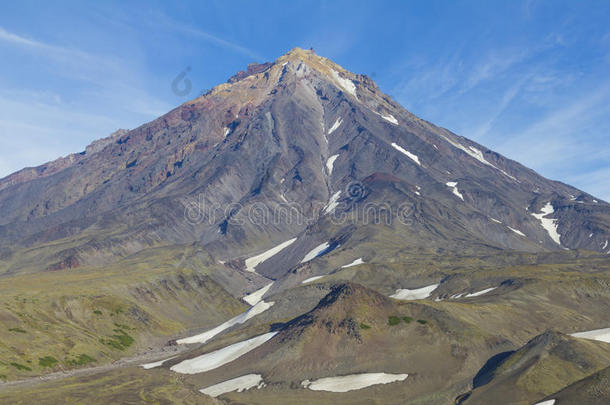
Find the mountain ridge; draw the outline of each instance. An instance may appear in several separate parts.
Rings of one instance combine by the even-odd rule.
[[[404,182],[406,192],[394,196],[394,202],[407,197],[422,222],[450,213],[466,239],[469,235],[502,249],[531,251],[580,248],[606,253],[610,230],[610,205],[570,186],[543,178],[533,171],[478,144],[418,118],[384,95],[368,77],[351,73],[327,59],[297,48],[269,64],[253,66],[235,79],[219,85],[208,92],[131,131],[119,133],[98,142],[96,148],[56,172],[0,188],[0,234],[5,245],[34,246],[86,234],[87,230],[102,229],[95,241],[87,236],[85,242],[53,257],[48,268],[72,268],[83,264],[104,263],[158,244],[199,242],[213,249],[259,244],[253,239],[262,233],[276,240],[286,240],[311,228],[283,222],[272,226],[231,225],[248,217],[242,212],[226,213],[213,224],[191,223],[184,220],[184,207],[203,196],[205,206],[226,207],[237,203],[244,211],[258,203],[271,207],[299,201],[302,213],[310,217],[314,204],[326,205],[334,193],[344,203],[350,184],[361,184],[375,172]],[[130,229],[118,238],[103,235],[107,232],[116,233],[126,223]],[[440,231],[443,236],[437,243],[451,245],[451,233]],[[550,203],[553,213],[540,211]],[[560,244],[549,229],[560,233]],[[397,182],[388,181],[382,188],[392,187]],[[362,204],[381,202],[361,200]],[[119,244],[122,249],[108,247]]]

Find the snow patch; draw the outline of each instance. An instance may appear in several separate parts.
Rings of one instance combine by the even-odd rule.
[[[328,214],[333,212],[334,210],[338,205],[338,200],[341,194],[341,191],[338,191],[330,197],[329,201],[323,210],[324,214]]]
[[[241,392],[255,387],[259,389],[265,386],[262,376],[259,374],[250,374],[228,380],[208,387],[204,389],[198,390],[202,393],[213,397],[217,397],[223,394],[234,391]]]
[[[452,193],[458,197],[463,201],[464,201],[463,195],[460,193],[457,187],[458,182],[447,182],[446,185],[452,189]]]
[[[513,180],[518,181],[515,177],[507,173],[503,170],[495,166],[485,159],[483,153],[478,149],[469,145],[469,149],[459,143],[452,140],[445,136],[441,135],[446,141],[455,147],[463,151],[480,162],[493,168],[494,168]]]
[[[418,156],[406,150],[399,145],[395,143],[392,143],[391,146],[400,152],[404,154],[411,159],[421,166]]]
[[[386,115],[381,114],[381,117],[387,121],[395,125],[398,125],[398,121],[395,117],[390,114]]]
[[[541,209],[541,213],[537,214],[532,212],[531,215],[538,219],[541,223],[542,227],[546,230],[549,235],[554,242],[560,245],[561,244],[560,239],[561,235],[557,231],[558,226],[557,223],[557,219],[545,218],[548,215],[554,213],[554,208],[550,202],[549,202]]]
[[[395,294],[389,296],[392,298],[403,300],[413,300],[424,299],[430,296],[431,293],[437,288],[439,284],[433,284],[428,286],[412,290],[408,289],[397,289]]]
[[[183,374],[195,374],[204,372],[215,369],[231,362],[260,346],[275,336],[279,332],[271,332],[259,336],[227,346],[223,348],[191,359],[185,360],[171,367],[170,370]]]
[[[205,343],[217,335],[235,325],[244,323],[255,316],[265,311],[274,305],[274,302],[259,301],[255,305],[245,312],[231,319],[212,329],[197,335],[177,340],[177,344],[184,344]]]
[[[608,245],[608,240],[606,240],[602,248],[602,250],[605,250]]]
[[[362,258],[359,258],[346,265],[341,266],[341,268],[347,268],[358,265],[363,264],[365,263]]]
[[[503,223],[502,222],[496,219],[490,217],[489,219],[494,222],[499,224]]]
[[[329,135],[333,132],[341,125],[343,121],[342,118],[337,118],[337,119],[330,129],[329,128],[328,135]]]
[[[160,366],[166,362],[177,357],[178,356],[175,356],[162,360],[150,363],[144,364],[141,365],[142,368],[146,369],[150,369],[155,368]]]
[[[526,237],[526,235],[522,232],[509,226],[506,227],[515,233],[521,236]]]
[[[315,281],[324,277],[325,276],[315,276],[306,279],[301,282],[301,284],[306,284]]]
[[[337,154],[330,156],[327,160],[326,165],[328,172],[329,177],[332,173],[334,167],[334,163],[337,158],[338,158],[339,154]]]
[[[254,256],[245,260],[246,270],[251,272],[255,272],[255,267],[266,260],[278,253],[285,248],[289,246],[297,240],[297,238],[293,238],[280,244],[275,247],[268,250],[256,256]]]
[[[316,391],[345,392],[362,389],[373,385],[386,384],[394,382],[403,381],[408,377],[408,374],[365,373],[364,373],[362,374],[357,374],[342,376],[322,378],[314,381],[305,380],[300,384],[305,388]]]
[[[301,263],[304,263],[314,259],[320,255],[327,249],[328,249],[330,245],[328,242],[324,242],[323,244],[319,245],[306,254],[304,258],[302,259]]]
[[[252,306],[256,305],[257,303],[261,301],[264,295],[270,288],[273,284],[273,282],[271,282],[271,283],[256,291],[243,297],[243,300]]]
[[[485,289],[477,292],[471,293],[466,294],[459,297],[467,298],[470,297],[475,297],[486,294],[487,293],[491,291],[496,289],[498,287],[493,287],[491,288]]]
[[[230,134],[231,130],[231,129],[226,127],[224,131],[224,137],[226,137]]]
[[[581,338],[600,341],[610,343],[610,328],[602,328],[604,329],[599,329],[582,332],[576,333],[571,334],[571,336]]]
[[[340,76],[338,72],[331,68],[331,72],[333,77],[343,89],[352,95],[357,98],[356,89],[356,87],[354,83],[349,79],[344,78]]]
[[[548,400],[534,404],[535,405],[554,405],[555,401],[555,399],[550,399],[552,400]]]

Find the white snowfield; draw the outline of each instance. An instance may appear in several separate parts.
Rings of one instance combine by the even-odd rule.
[[[262,298],[266,292],[270,289],[273,284],[273,282],[256,291],[243,297],[243,300],[252,306],[256,305],[256,304],[262,300]]]
[[[439,284],[433,284],[428,286],[416,289],[397,289],[395,293],[389,297],[401,300],[413,300],[424,299],[430,296],[431,293],[437,288]]]
[[[363,264],[365,263],[362,258],[359,258],[348,264],[341,266],[341,268],[347,268],[358,265]]]
[[[392,143],[391,146],[400,152],[404,154],[419,165],[421,166],[418,156],[406,150],[399,145],[395,143]]]
[[[341,125],[343,121],[342,118],[337,118],[337,119],[330,129],[329,129],[328,134],[329,136],[333,132]]]
[[[177,340],[177,344],[184,344],[205,343],[220,333],[230,328],[235,325],[243,323],[255,316],[265,311],[274,305],[274,302],[269,302],[261,301],[257,303],[247,311],[235,317],[212,329],[197,335]]]
[[[301,282],[301,284],[306,284],[315,281],[324,277],[325,276],[315,276],[306,279]]]
[[[558,231],[557,219],[545,218],[548,215],[554,213],[554,208],[550,202],[549,202],[541,209],[541,213],[537,214],[532,212],[531,215],[538,219],[541,223],[542,227],[546,230],[552,240],[556,243],[560,245],[561,244],[560,239],[561,236]]]
[[[231,131],[230,128],[225,127],[224,136],[225,137],[229,135]]]
[[[507,173],[503,170],[499,168],[487,161],[484,157],[482,152],[473,146],[465,147],[459,143],[454,141],[447,137],[441,135],[446,141],[455,147],[463,151],[480,162],[493,168],[499,171],[506,176],[513,180],[518,181],[515,177]]]
[[[300,384],[305,388],[316,391],[345,392],[362,389],[371,386],[381,384],[386,384],[405,380],[409,374],[364,373],[362,374],[357,374],[342,376],[322,378],[314,381],[305,380]]]
[[[495,290],[498,287],[491,287],[477,292],[465,294],[460,296],[462,298],[475,297],[486,294],[491,291]]]
[[[144,364],[141,365],[142,368],[146,369],[150,369],[158,367],[162,365],[166,362],[178,356],[174,356],[163,360],[160,360],[155,362]]]
[[[245,260],[246,270],[251,272],[255,272],[256,266],[278,253],[285,248],[289,246],[297,240],[297,238],[293,238],[278,245],[258,255],[252,257]]]
[[[331,68],[331,72],[333,77],[343,89],[356,98],[357,98],[356,89],[356,87],[354,83],[349,79],[348,79],[341,77],[337,71]]]
[[[526,237],[526,235],[522,232],[519,230],[513,228],[509,226],[506,227],[515,233],[521,236]]]
[[[458,182],[447,182],[446,185],[452,189],[452,193],[458,197],[463,201],[464,201],[463,195],[460,193],[457,187]]]
[[[604,329],[599,329],[587,331],[576,333],[571,334],[571,336],[581,338],[600,341],[610,343],[610,328],[602,328]]]
[[[312,260],[317,257],[323,252],[330,247],[329,242],[324,242],[323,244],[319,245],[306,254],[304,258],[302,259],[301,263],[304,263],[309,261]]]
[[[183,374],[195,374],[204,372],[218,368],[235,360],[260,346],[275,336],[279,332],[270,332],[244,341],[239,342],[220,349],[191,359],[185,360],[171,367],[170,370]]]
[[[555,399],[550,399],[552,400],[548,400],[534,404],[535,405],[554,405],[555,401]]]
[[[337,154],[330,156],[327,160],[326,165],[328,172],[329,177],[332,173],[334,167],[334,163],[337,158],[338,158],[339,154]]]
[[[496,219],[490,217],[489,219],[494,222],[499,224],[503,223],[502,222]]]
[[[390,114],[386,114],[388,115],[381,114],[381,117],[387,121],[395,125],[398,125],[398,121],[395,117]]]
[[[208,387],[200,390],[198,390],[202,393],[213,397],[217,397],[223,394],[234,391],[241,392],[253,388],[261,389],[265,386],[262,376],[259,374],[248,374],[243,376],[228,380]]]
[[[341,191],[337,192],[331,196],[327,204],[324,208],[323,210],[324,214],[328,214],[333,212],[338,205],[338,201],[341,194]]]

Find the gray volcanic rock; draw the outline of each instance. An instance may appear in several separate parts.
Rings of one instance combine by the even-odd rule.
[[[287,249],[260,265],[260,271],[273,279],[299,266],[304,256],[317,246],[330,241],[345,247],[356,228],[369,227],[377,232],[396,230],[396,220],[404,219],[411,230],[403,245],[439,251],[460,251],[467,247],[483,251],[503,249],[537,252],[564,249],[584,249],[607,253],[610,249],[610,205],[568,185],[548,179],[476,143],[415,117],[386,95],[366,76],[353,74],[313,52],[295,49],[272,63],[254,65],[209,92],[134,130],[121,132],[94,144],[82,155],[15,174],[0,181],[0,246],[3,258],[11,258],[3,272],[71,268],[86,264],[104,264],[157,244],[198,243],[214,256],[243,269],[243,260],[293,238],[299,239]],[[365,213],[370,209],[390,208],[391,223],[336,223],[338,214]],[[18,250],[68,239],[72,243],[36,253],[36,258],[15,256]]]

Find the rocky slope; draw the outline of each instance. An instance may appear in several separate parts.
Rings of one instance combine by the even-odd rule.
[[[548,331],[533,339],[517,351],[495,356],[480,370],[473,380],[474,390],[460,398],[459,404],[477,404],[489,402],[497,402],[515,404],[530,404],[575,382],[588,377],[605,368],[610,362],[610,344],[573,338],[553,331]]]
[[[156,244],[198,242],[211,252],[230,251],[236,256],[251,254],[293,237],[302,236],[293,249],[308,250],[328,235],[328,217],[388,203],[393,218],[406,218],[428,249],[456,250],[477,241],[488,248],[536,251],[563,249],[587,249],[604,253],[608,250],[610,205],[567,185],[545,179],[530,170],[482,146],[415,117],[383,93],[365,76],[352,74],[331,61],[298,48],[269,64],[250,68],[206,94],[137,129],[113,135],[82,155],[28,171],[45,175],[14,174],[3,180],[0,192],[0,242],[6,258],[14,254],[17,246],[30,248],[53,241],[78,238],[76,245],[43,258],[56,268],[77,267],[84,264],[101,264]],[[307,223],[273,214],[275,209],[292,206]],[[295,259],[286,258],[285,268],[298,264]],[[20,263],[10,263],[9,271],[20,271]],[[48,267],[40,262],[40,271]]]
[[[205,94],[132,131],[120,131],[91,145],[85,152],[16,173],[0,181],[0,380],[15,380],[76,367],[107,364],[123,357],[154,353],[153,346],[172,353],[177,339],[199,334],[230,323],[208,341],[179,348],[179,356],[149,371],[121,366],[100,379],[74,379],[75,386],[109,395],[98,398],[135,398],[134,389],[159,402],[206,403],[212,401],[197,390],[250,374],[261,377],[265,386],[220,396],[238,403],[404,403],[437,404],[458,401],[484,404],[489,395],[503,397],[511,384],[519,386],[505,395],[522,402],[544,398],[579,380],[584,381],[609,363],[606,346],[543,331],[550,328],[566,333],[609,327],[610,205],[573,187],[548,179],[476,143],[416,117],[380,91],[370,78],[352,73],[313,52],[295,49],[271,63],[253,64]],[[275,335],[253,350],[211,371],[183,375],[171,369],[176,365],[267,333]],[[310,389],[314,381],[360,373],[387,373],[403,379],[341,394]],[[53,391],[56,403],[75,392],[50,383],[30,392],[35,401]],[[125,375],[137,382],[107,392],[107,387]],[[247,317],[255,298],[266,302],[265,311]],[[27,397],[14,392],[5,397],[17,403]],[[531,388],[544,379],[544,390]]]

